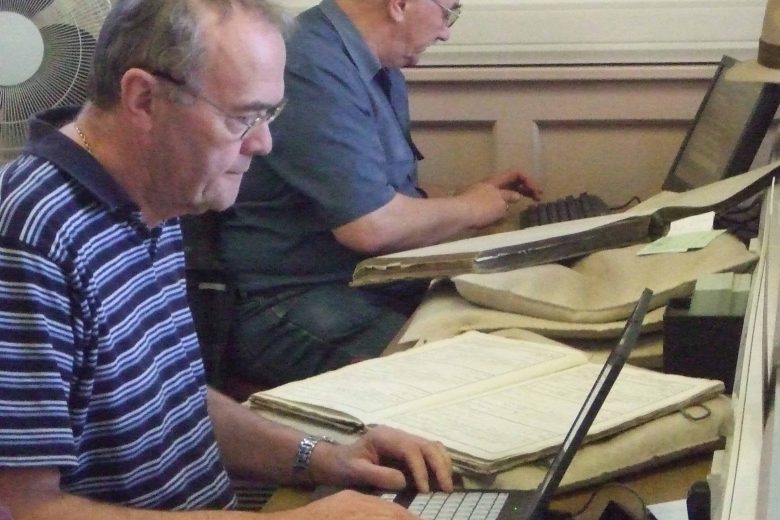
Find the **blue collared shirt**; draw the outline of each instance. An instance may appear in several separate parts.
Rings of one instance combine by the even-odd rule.
[[[398,193],[417,197],[417,159],[408,139],[409,118],[407,97],[402,73],[396,69],[387,71],[398,90],[394,107],[376,77],[382,66],[350,20],[332,0],[325,1],[298,16],[299,25],[288,41],[288,58],[285,76],[288,105],[271,127],[275,147],[269,156],[255,159],[242,184],[237,205],[227,212],[223,227],[222,250],[228,267],[236,276],[239,286],[251,292],[326,282],[349,280],[356,264],[363,257],[336,242],[332,230],[384,206]]]

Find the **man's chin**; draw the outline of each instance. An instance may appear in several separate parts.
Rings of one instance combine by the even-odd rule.
[[[237,197],[237,193],[225,193],[218,196],[201,200],[199,204],[195,205],[191,208],[190,214],[202,214],[211,211],[219,212],[224,211],[233,206]]]
[[[414,55],[412,56],[408,56],[404,65],[402,66],[407,67],[413,67],[417,65],[420,59],[420,55]]]
[[[230,198],[225,198],[217,200],[212,202],[207,209],[208,210],[219,212],[224,211],[231,207],[235,203],[236,197]]]

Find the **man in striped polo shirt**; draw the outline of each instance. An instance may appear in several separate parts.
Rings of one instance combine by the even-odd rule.
[[[197,341],[186,299],[179,215],[229,207],[253,155],[270,152],[271,138],[267,124],[283,108],[284,19],[263,0],[118,0],[106,20],[97,45],[89,102],[81,109],[60,108],[35,116],[31,122],[29,143],[19,158],[0,170],[0,500],[16,519],[152,519],[174,515],[167,511],[188,511],[185,518],[250,518],[257,514],[229,511],[236,504],[227,474],[284,484],[357,484],[399,489],[406,484],[404,473],[394,467],[404,463],[416,487],[427,491],[430,482],[448,491],[452,486],[450,462],[441,445],[388,428],[374,428],[351,445],[337,445],[261,419],[242,406],[206,387]],[[401,508],[364,495],[344,492],[283,514],[278,518],[415,518]]]

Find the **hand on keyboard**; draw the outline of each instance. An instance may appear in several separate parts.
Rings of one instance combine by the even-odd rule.
[[[484,181],[500,189],[513,191],[521,195],[532,199],[537,202],[540,200],[541,192],[536,186],[534,182],[524,173],[519,171],[510,171],[490,177]]]

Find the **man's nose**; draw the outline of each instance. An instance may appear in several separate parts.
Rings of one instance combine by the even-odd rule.
[[[272,137],[268,123],[262,123],[256,125],[248,131],[242,142],[241,152],[246,155],[266,155],[270,153],[272,149]]]

